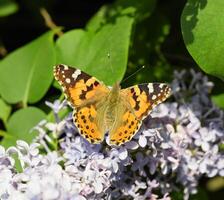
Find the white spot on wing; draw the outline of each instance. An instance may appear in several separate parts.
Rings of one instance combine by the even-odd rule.
[[[152,96],[152,100],[154,100],[158,97],[155,95],[154,95]]]
[[[153,85],[152,84],[148,84],[149,92],[149,93],[153,93],[154,91]]]
[[[69,84],[70,82],[71,84],[71,80],[68,78],[67,77],[65,81],[67,81],[65,82]]]
[[[72,74],[72,78],[77,79],[77,78],[81,73],[82,72],[78,69]]]
[[[69,69],[67,65],[64,65],[64,70],[68,70]]]
[[[161,84],[160,83],[159,88],[161,88],[165,85],[163,84]]]

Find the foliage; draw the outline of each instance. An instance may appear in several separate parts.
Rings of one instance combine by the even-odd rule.
[[[1,110],[0,114],[0,118],[3,122],[5,125],[6,123],[11,111],[11,107],[6,103],[5,102],[4,100],[0,98],[0,110]]]
[[[0,94],[7,102],[12,103],[16,103],[21,102],[25,107],[29,103],[34,103],[40,100],[44,95],[47,91],[53,79],[52,67],[55,63],[55,56],[54,51],[53,40],[54,32],[50,31],[39,38],[9,54],[7,57],[0,62]],[[16,86],[15,83],[13,80],[16,80]]]
[[[8,121],[6,128],[7,132],[9,133],[10,137],[6,137],[2,142],[2,145],[7,146],[7,147],[12,145],[20,138],[24,138],[22,139],[28,142],[31,142],[34,137],[36,136],[34,132],[32,129],[37,123],[45,118],[47,118],[46,117],[45,113],[41,110],[35,107],[26,107],[28,108],[21,109],[14,113],[13,114]]]
[[[0,3],[0,17],[4,17],[10,15],[14,13],[18,10],[18,5],[12,0],[1,0]]]
[[[184,41],[188,50],[192,56],[201,68],[206,72],[222,79],[224,79],[224,59],[222,55],[224,50],[224,45],[223,47],[224,39],[224,31],[222,31],[224,24],[224,14],[223,9],[224,5],[224,1],[220,0],[215,0],[211,1],[203,0],[196,1],[192,0],[188,0],[183,11],[181,19],[182,29]]]
[[[189,68],[206,72],[214,83],[214,89],[211,94],[213,102],[220,108],[224,108],[223,80],[224,76],[224,58],[221,54],[224,50],[224,14],[223,10],[224,0],[190,0],[185,1],[133,0],[115,0],[111,3],[105,3],[100,7],[81,28],[75,24],[70,26],[79,28],[58,27],[45,16],[46,23],[50,30],[41,27],[32,37],[24,31],[15,31],[5,36],[6,29],[11,22],[14,27],[17,16],[21,17],[21,13],[29,12],[30,19],[35,27],[44,26],[44,21],[38,12],[40,7],[46,7],[52,15],[54,21],[54,1],[24,1],[23,3],[11,0],[0,0],[0,119],[0,130],[1,144],[6,147],[16,144],[16,140],[22,139],[30,143],[37,135],[30,129],[42,119],[54,120],[54,113],[45,104],[46,100],[52,101],[64,98],[59,86],[54,80],[52,71],[54,65],[61,63],[77,67],[94,76],[108,85],[112,85],[118,81],[124,87],[143,82],[172,82],[174,69]],[[6,47],[11,41],[12,34],[21,36],[21,32],[24,36],[26,43],[22,42],[11,48]],[[67,108],[58,115],[64,118],[71,109]],[[133,78],[133,73],[144,65],[145,67]],[[182,198],[183,194],[179,195],[174,194],[174,199]],[[6,48],[9,53],[5,57]],[[198,195],[207,196],[203,192]],[[63,35],[58,33],[63,30]],[[188,91],[190,96],[192,91]],[[124,77],[125,81],[121,82]]]

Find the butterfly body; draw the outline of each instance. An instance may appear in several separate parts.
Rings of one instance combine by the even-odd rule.
[[[82,136],[92,143],[100,143],[104,138],[104,133],[109,132],[109,138],[110,144],[116,145],[120,145],[130,140],[140,128],[142,121],[151,111],[155,106],[165,100],[169,95],[171,90],[168,85],[158,83],[137,85],[121,90],[119,82],[115,83],[113,87],[109,88],[95,78],[77,69],[63,65],[57,65],[54,70],[54,75],[56,79],[62,87],[66,97],[74,110],[73,117],[74,122]]]

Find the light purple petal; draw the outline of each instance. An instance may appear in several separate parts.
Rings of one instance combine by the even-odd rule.
[[[145,136],[144,135],[140,135],[139,140],[139,145],[144,148],[147,144],[147,140]]]

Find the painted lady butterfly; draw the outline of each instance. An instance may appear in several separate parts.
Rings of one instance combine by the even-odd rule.
[[[117,83],[111,88],[109,88],[95,78],[77,69],[61,64],[54,67],[54,74],[55,78],[62,87],[63,90],[68,101],[74,110],[73,115],[73,120],[81,135],[91,143],[99,143],[103,141],[105,132],[109,131],[109,140],[111,145],[120,145],[128,141],[130,141],[139,129],[142,123],[142,120],[149,115],[149,114],[155,106],[167,99],[171,92],[170,86],[162,83],[151,83],[136,85],[125,89],[121,89],[119,83]]]

